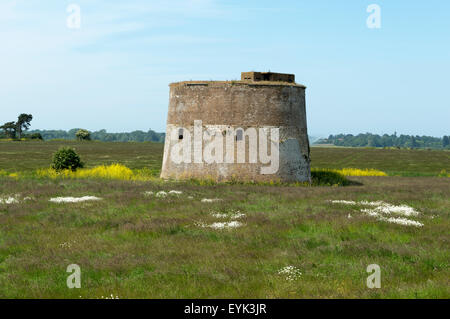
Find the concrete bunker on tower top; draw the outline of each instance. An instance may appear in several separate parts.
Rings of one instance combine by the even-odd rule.
[[[284,82],[295,83],[295,75],[293,74],[274,73],[272,72],[242,72],[241,75],[241,81],[261,81],[280,82]]]

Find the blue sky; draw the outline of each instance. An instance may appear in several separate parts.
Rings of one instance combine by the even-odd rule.
[[[186,80],[239,80],[241,71],[269,71],[295,73],[297,82],[306,85],[309,135],[370,132],[441,136],[449,135],[450,103],[450,1],[377,1],[349,0],[285,1],[147,0],[109,1],[105,0],[75,1],[0,0],[0,123],[14,120],[19,113],[33,113],[32,129],[66,129],[81,127],[91,130],[106,129],[111,132],[130,131],[134,129],[164,131],[165,127],[170,82]],[[378,4],[381,9],[381,29],[369,29],[366,24],[368,4]],[[79,29],[67,28],[67,5],[76,3],[81,9],[81,25]]]

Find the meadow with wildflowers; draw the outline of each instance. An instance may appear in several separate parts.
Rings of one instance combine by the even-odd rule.
[[[162,155],[162,145],[157,143],[37,142],[0,142],[0,298],[139,298],[449,298],[449,272],[450,180],[446,175],[450,170],[449,152],[358,149],[312,148],[312,164],[315,172],[345,175],[352,182],[346,186],[222,183],[191,181],[163,181],[158,178]],[[76,171],[55,171],[50,168],[52,153],[63,145],[75,148],[87,166]],[[81,289],[69,289],[66,284],[68,264],[78,264],[81,269]],[[381,269],[381,289],[368,289],[366,266],[377,263]]]

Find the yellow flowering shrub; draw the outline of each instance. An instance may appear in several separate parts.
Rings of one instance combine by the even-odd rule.
[[[0,170],[0,176],[7,176],[13,178],[17,178],[15,179],[19,178],[19,173],[15,172],[11,173],[8,173],[8,172],[4,170]]]
[[[16,180],[19,176],[19,174],[17,173],[10,173],[8,176],[12,178],[16,178]]]
[[[342,169],[327,169],[330,171],[338,173],[345,176],[389,176],[384,172],[379,170],[373,169],[366,169],[348,168],[344,168]]]
[[[345,168],[338,170],[338,172],[346,176],[386,176],[388,175],[384,172],[379,170],[373,169],[364,169],[348,168]]]
[[[131,180],[148,180],[152,178],[150,171],[144,170],[139,170],[134,172],[129,168],[123,165],[119,164],[113,164],[106,166],[107,165],[102,165],[91,168],[78,169],[74,171],[66,169],[67,170],[60,170],[58,171],[51,168],[43,169],[39,169],[37,172],[37,176],[41,177],[60,178],[78,179],[95,178],[108,179]]]
[[[440,177],[450,177],[450,173],[446,173],[448,172],[444,169],[442,169],[438,175]]]

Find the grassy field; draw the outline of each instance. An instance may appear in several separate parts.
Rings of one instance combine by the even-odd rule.
[[[49,167],[52,153],[61,145],[72,145],[89,167],[117,162],[134,169],[149,167],[157,177],[162,159],[162,144],[148,143],[56,142],[0,142],[0,168],[8,172],[19,172],[19,179],[0,175],[0,198],[15,197],[16,203],[0,202],[0,298],[98,298],[116,296],[125,298],[449,298],[449,246],[450,178],[436,176],[443,170],[450,171],[449,151],[432,151],[331,148],[312,148],[312,166],[319,168],[375,168],[397,176],[379,177],[351,177],[359,186],[335,187],[307,187],[215,184],[202,186],[189,182],[165,182],[157,180],[150,182],[91,179],[69,180],[38,178],[32,174],[37,168]],[[420,213],[412,218],[424,226],[418,227],[395,224],[364,213],[364,201],[382,201],[394,205],[408,205]],[[81,268],[81,289],[68,289],[66,266],[77,263]],[[366,266],[377,263],[381,269],[381,289],[368,289]],[[87,196],[98,196],[102,200],[77,203],[55,203],[48,200],[60,196]],[[215,229],[209,225],[236,220],[241,227],[227,229]],[[289,280],[279,270],[291,265],[302,273]],[[157,197],[156,192],[172,190],[183,192]],[[353,205],[329,202],[332,200],[356,201]],[[221,199],[206,203],[201,199]]]
[[[159,143],[143,142],[142,143],[136,142],[105,142],[49,141],[44,142],[38,141],[12,142],[0,141],[0,168],[10,172],[32,172],[39,168],[49,167],[52,159],[52,155],[59,147],[64,146],[73,147],[80,155],[87,167],[92,167],[103,164],[121,163],[132,169],[136,169],[146,167],[155,171],[155,175],[159,175],[162,162],[163,150],[163,144]]]
[[[146,143],[131,142],[121,143],[62,141],[46,141],[8,142],[0,141],[0,168],[10,172],[32,172],[39,168],[49,167],[53,153],[61,146],[69,146],[75,148],[85,162],[87,167],[92,167],[103,164],[121,163],[132,169],[150,168],[157,177],[161,168],[163,151],[163,144],[146,142]],[[362,169],[373,168],[384,171],[390,175],[399,176],[437,176],[443,169],[450,173],[450,151],[430,150],[384,149],[367,148],[311,147],[312,168],[321,168],[340,169],[349,167]]]
[[[389,175],[400,176],[437,176],[443,169],[450,173],[450,151],[418,149],[413,150],[403,149],[360,148],[347,148],[335,147],[331,148],[319,147],[312,147],[311,152],[312,166],[316,168],[325,168],[340,169],[346,167],[350,167],[364,169],[369,168],[375,168],[384,171]]]

